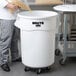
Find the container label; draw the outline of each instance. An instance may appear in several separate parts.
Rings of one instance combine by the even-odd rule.
[[[41,27],[42,24],[43,26],[44,22],[33,22],[31,23],[37,27]]]

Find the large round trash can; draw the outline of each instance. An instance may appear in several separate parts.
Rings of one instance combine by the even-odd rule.
[[[33,68],[44,68],[50,66],[54,63],[54,58],[55,54],[54,56],[55,46],[55,37],[56,25],[57,13],[52,11],[41,11],[37,10],[39,11],[35,10],[37,11],[33,11],[29,12],[29,11],[19,13],[17,17],[17,19],[15,23],[15,24],[19,29],[20,27],[21,32],[20,30],[21,34],[20,33],[21,37],[20,35],[21,39],[21,47],[22,59],[22,63],[26,66]]]

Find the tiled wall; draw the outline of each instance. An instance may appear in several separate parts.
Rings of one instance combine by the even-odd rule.
[[[65,0],[66,3],[71,3],[75,4],[76,2],[76,0]]]
[[[76,4],[76,0],[65,0],[65,3],[68,4]],[[71,21],[73,25],[76,25],[76,14],[73,14],[73,16],[71,20],[73,21]],[[74,6],[74,8],[75,8],[75,7]]]
[[[27,1],[30,6],[32,10],[52,10],[52,6],[50,5],[37,5],[33,4],[35,3],[35,0],[27,0]]]
[[[35,0],[26,0],[29,2],[35,2]]]
[[[35,2],[35,0],[26,0],[29,2]]]

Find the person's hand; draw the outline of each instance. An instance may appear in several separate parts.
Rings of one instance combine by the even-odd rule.
[[[14,11],[18,9],[18,6],[15,5],[11,3],[8,3],[6,7],[9,9],[14,10]]]

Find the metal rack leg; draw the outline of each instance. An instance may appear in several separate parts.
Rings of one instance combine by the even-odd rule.
[[[57,21],[56,25],[57,24],[56,26],[58,30],[57,29],[56,39],[56,43],[55,47],[56,47],[55,51],[55,55],[58,56],[59,56],[60,52],[58,45],[60,40],[60,19],[58,18],[60,18],[58,14]]]
[[[67,16],[68,15],[64,14],[64,27],[63,40],[63,45],[64,43],[63,50],[63,56],[61,60],[60,59],[60,64],[65,64],[65,62],[67,55],[66,53],[68,45],[67,42],[67,34],[68,30],[67,21]]]
[[[65,61],[67,54],[66,56],[67,46],[68,48],[67,39],[67,35],[68,29],[67,20],[67,16],[68,15],[64,14],[64,44],[63,53],[63,57]]]

